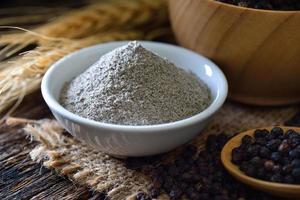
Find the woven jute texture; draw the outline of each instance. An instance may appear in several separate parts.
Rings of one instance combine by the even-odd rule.
[[[98,191],[104,192],[108,195],[109,199],[115,200],[124,199],[134,199],[134,194],[139,191],[146,191],[151,184],[151,179],[141,172],[126,168],[125,161],[111,157],[100,152],[95,151],[84,144],[78,141],[65,132],[55,120],[46,119],[38,121],[25,121],[26,125],[24,129],[34,140],[38,141],[39,145],[34,149],[30,153],[31,158],[37,162],[42,162],[45,167],[52,168],[56,170],[59,174],[67,176],[74,181],[80,184],[86,185],[91,188]],[[288,119],[289,119],[298,111],[298,107],[294,106],[274,108],[264,108],[250,107],[227,102],[215,117],[210,126],[195,139],[191,143],[195,144],[200,150],[203,146],[203,138],[209,134],[217,134],[222,132],[233,134],[248,129],[281,124]],[[162,160],[172,159],[176,153],[176,149],[175,151],[162,155]],[[168,199],[167,195],[162,195],[157,199]],[[13,123],[13,119],[7,123]]]

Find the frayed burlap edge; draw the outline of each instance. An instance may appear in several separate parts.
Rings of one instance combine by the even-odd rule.
[[[33,137],[32,138],[41,144],[34,149],[30,153],[31,158],[37,162],[42,162],[44,166],[55,169],[59,174],[68,176],[72,180],[76,182],[90,187],[94,190],[107,193],[108,198],[113,200],[128,199],[135,200],[135,194],[139,191],[147,191],[152,181],[144,174],[140,172],[126,168],[124,161],[113,158],[100,152],[96,152],[84,144],[65,134],[60,125],[54,120],[50,120],[46,119],[37,121],[11,118],[7,120],[7,124],[26,124],[24,131]],[[200,151],[203,148],[205,135],[223,133],[232,134],[249,129],[275,125],[281,125],[298,111],[298,107],[294,106],[271,108],[256,108],[230,103],[226,103],[216,116],[211,124],[201,135],[191,142],[197,146]],[[173,160],[180,148],[162,156],[161,160],[165,161],[169,160]],[[169,199],[166,195],[162,195],[157,199]]]
[[[64,130],[55,120],[45,119],[36,121],[16,118],[10,118],[5,122],[9,125],[25,124],[24,131],[31,136],[31,140],[38,141],[40,144],[33,149],[30,153],[30,157],[37,162],[41,162],[45,167],[54,169],[61,175],[68,176],[72,181],[89,187],[97,191],[106,193],[108,198],[112,200],[129,199],[127,200],[135,199],[135,194],[140,191],[147,192],[147,190],[151,184],[151,180],[142,173],[126,168],[124,161],[114,158],[100,152],[95,151],[84,144],[74,139],[68,135],[64,134]],[[158,199],[168,199],[165,195],[161,195]]]

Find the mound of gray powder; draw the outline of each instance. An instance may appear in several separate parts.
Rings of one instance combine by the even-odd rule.
[[[61,104],[68,110],[83,117],[102,122],[126,125],[145,125],[158,124],[176,121],[195,115],[205,109],[210,103],[210,93],[207,87],[193,75],[175,66],[174,64],[142,47],[138,42],[131,42],[126,45],[116,49],[104,55],[93,65],[84,72],[70,82],[66,84],[61,94]]]

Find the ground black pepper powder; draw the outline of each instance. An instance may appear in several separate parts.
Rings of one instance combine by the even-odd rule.
[[[190,117],[201,112],[208,107],[211,101],[211,97],[210,90],[204,82],[191,72],[178,67],[167,59],[160,56],[143,47],[138,41],[132,41],[127,44],[111,51],[101,56],[99,60],[79,75],[65,85],[61,93],[60,100],[62,105],[68,110],[85,118],[93,120],[107,123],[127,125],[146,125],[166,123],[176,121]]]
[[[295,10],[300,10],[300,1],[298,0],[216,0],[225,3],[227,3],[243,7],[253,8],[257,9],[274,10],[284,10],[288,11]]]

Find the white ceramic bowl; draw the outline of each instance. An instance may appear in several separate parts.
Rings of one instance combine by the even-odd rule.
[[[136,126],[111,124],[98,122],[84,118],[70,112],[61,106],[58,101],[61,89],[64,84],[83,72],[90,66],[98,60],[100,56],[116,48],[128,43],[128,41],[121,41],[102,44],[82,49],[63,58],[54,64],[46,73],[42,81],[42,93],[45,100],[55,117],[65,129],[78,139],[99,150],[115,156],[145,156],[157,154],[169,151],[189,141],[201,132],[225,101],[227,94],[227,82],[225,77],[221,70],[213,63],[202,56],[184,48],[172,45],[155,42],[141,41],[142,46],[168,59],[183,69],[189,70],[199,77],[207,84],[211,91],[213,100],[210,106],[202,112],[189,118],[170,123],[154,125]]]

